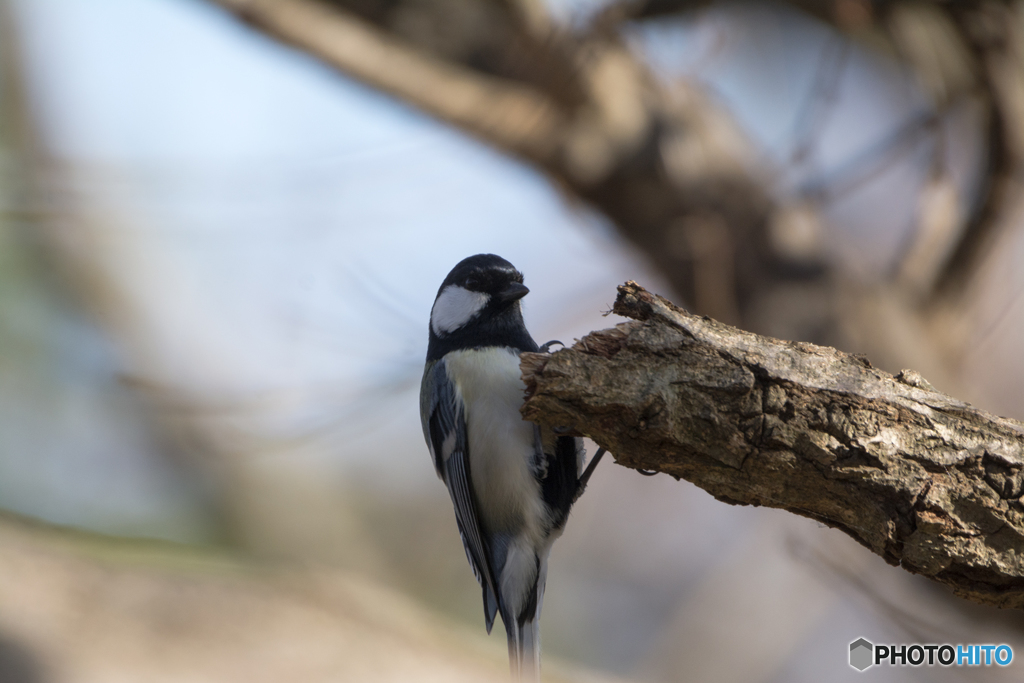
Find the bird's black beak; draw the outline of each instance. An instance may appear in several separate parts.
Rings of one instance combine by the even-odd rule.
[[[504,303],[510,303],[520,299],[529,293],[529,289],[521,283],[516,282],[512,282],[502,291],[497,294],[498,300]]]

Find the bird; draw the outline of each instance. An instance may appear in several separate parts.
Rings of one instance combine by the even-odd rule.
[[[599,450],[585,471],[583,440],[524,420],[519,411],[526,394],[520,371],[520,353],[546,351],[553,341],[539,348],[523,321],[521,301],[529,292],[522,275],[510,262],[495,254],[478,254],[461,260],[442,282],[431,309],[428,346],[420,396],[422,429],[436,472],[448,489],[454,508],[457,525],[470,566],[481,586],[486,629],[489,635],[497,613],[506,627],[511,675],[514,680],[540,680],[540,642],[539,619],[544,596],[549,553],[553,542],[561,535],[574,502],[578,499],[604,450]]]

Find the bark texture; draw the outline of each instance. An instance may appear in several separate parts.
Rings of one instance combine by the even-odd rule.
[[[626,467],[654,470],[691,481],[724,502],[785,509],[842,530],[892,564],[947,584],[960,596],[982,604],[1024,609],[1024,504],[1021,499],[1024,464],[1024,424],[993,416],[935,390],[918,374],[907,369],[895,377],[873,367],[866,358],[807,343],[787,342],[749,333],[685,311],[631,282],[621,286],[613,312],[635,320],[588,335],[570,348],[551,354],[524,354],[522,364],[528,399],[522,410],[526,419],[588,436],[607,449]]]

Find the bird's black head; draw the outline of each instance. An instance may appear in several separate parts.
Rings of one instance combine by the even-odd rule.
[[[493,346],[507,346],[522,351],[534,351],[538,348],[527,331],[523,321],[520,301],[529,291],[523,284],[523,276],[511,263],[494,254],[479,254],[467,258],[458,263],[447,276],[439,289],[431,312],[428,360],[436,360],[452,350]]]

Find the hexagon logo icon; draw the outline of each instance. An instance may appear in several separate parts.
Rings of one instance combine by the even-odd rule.
[[[873,665],[873,644],[863,638],[860,638],[850,644],[849,665],[859,671],[863,671]]]

